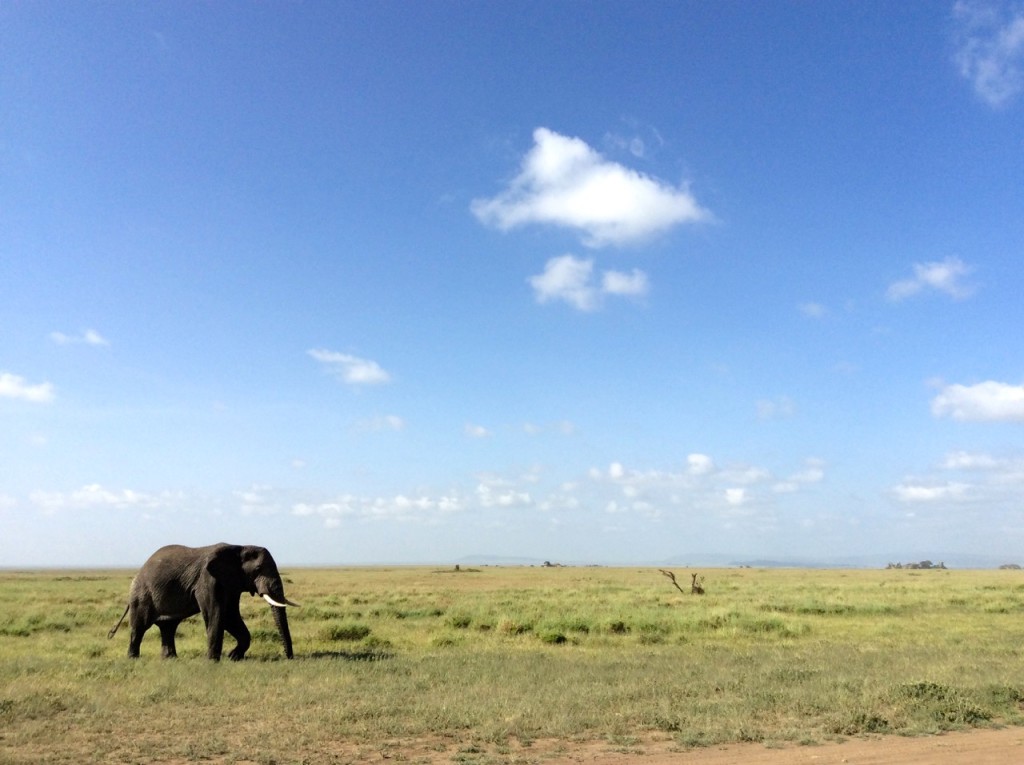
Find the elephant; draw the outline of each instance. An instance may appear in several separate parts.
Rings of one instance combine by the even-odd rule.
[[[298,606],[285,598],[282,580],[275,562],[269,551],[262,547],[219,544],[195,548],[171,544],[159,549],[145,562],[132,582],[126,610],[107,636],[112,638],[127,615],[131,629],[128,651],[129,658],[137,658],[144,633],[155,623],[161,632],[163,658],[176,657],[175,634],[179,622],[201,612],[206,626],[209,659],[220,661],[225,630],[236,639],[237,644],[228,655],[231,660],[242,660],[251,643],[251,636],[241,617],[239,605],[241,593],[258,594],[269,603],[288,659],[294,657],[285,606]]]

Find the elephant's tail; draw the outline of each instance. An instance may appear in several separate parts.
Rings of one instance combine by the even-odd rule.
[[[130,608],[130,605],[126,607],[124,612],[118,621],[114,626],[108,633],[108,639],[113,638],[128,612]]]

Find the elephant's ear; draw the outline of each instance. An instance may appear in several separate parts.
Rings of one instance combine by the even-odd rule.
[[[236,545],[224,545],[213,548],[206,561],[206,570],[214,580],[225,585],[239,585],[241,581],[241,548]]]

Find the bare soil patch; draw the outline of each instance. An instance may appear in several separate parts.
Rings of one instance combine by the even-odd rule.
[[[737,744],[687,749],[670,739],[650,739],[633,743],[542,741],[499,747],[457,743],[447,740],[404,742],[391,741],[375,745],[348,745],[342,742],[324,742],[304,752],[296,752],[296,761],[306,763],[388,763],[417,763],[421,765],[668,765],[1015,765],[1024,761],[1024,727],[964,731],[913,737],[885,736],[852,739],[815,745],[789,745],[772,747],[761,744]],[[231,758],[222,760],[203,759],[205,765],[259,765]],[[189,765],[186,760],[166,760],[153,765]]]
[[[1024,729],[1013,728],[996,730],[978,730],[919,737],[888,736],[868,739],[852,739],[839,743],[771,748],[758,744],[743,744],[680,751],[670,746],[653,743],[639,747],[633,752],[609,751],[608,747],[588,747],[543,762],[552,763],[590,763],[602,765],[837,765],[841,763],[852,765],[1008,765],[1024,761]]]

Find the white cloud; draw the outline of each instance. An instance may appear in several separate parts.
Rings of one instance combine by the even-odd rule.
[[[622,296],[639,297],[646,295],[649,289],[649,284],[647,274],[637,268],[628,274],[616,271],[605,271],[602,278],[602,290],[605,294]]]
[[[819,303],[813,302],[805,302],[798,305],[798,310],[805,316],[809,318],[819,319],[825,317],[828,312],[825,306]]]
[[[581,311],[594,311],[600,307],[604,296],[631,297],[640,297],[648,293],[649,286],[647,275],[638,269],[629,274],[616,271],[604,271],[599,286],[594,278],[594,263],[592,259],[577,258],[572,253],[548,259],[543,273],[528,278],[537,301],[543,303],[560,300]]]
[[[819,483],[825,478],[825,463],[822,459],[812,457],[805,460],[805,466],[803,470],[794,473],[784,480],[776,484],[772,489],[777,493],[791,493],[797,491],[804,485]]]
[[[930,485],[916,484],[902,484],[894,487],[893,492],[899,501],[910,503],[922,503],[942,501],[960,498],[964,496],[969,488],[968,484],[950,482],[943,484]]]
[[[802,484],[817,483],[823,481],[825,474],[825,462],[818,458],[811,457],[805,460],[805,465],[804,469],[790,476],[789,480]]]
[[[1018,508],[1024,483],[1024,456],[1019,454],[998,457],[982,452],[960,450],[947,453],[933,470],[922,476],[910,476],[889,490],[892,497],[903,503],[931,504],[937,508],[953,504],[961,506],[968,501],[988,511],[997,511],[1001,508],[1012,509]]]
[[[248,489],[233,492],[234,496],[240,503],[240,511],[242,515],[267,516],[277,514],[282,508],[278,498],[279,493],[270,486],[256,484]]]
[[[971,453],[963,451],[958,451],[947,455],[942,464],[943,468],[949,470],[990,470],[998,468],[1002,463],[990,455],[977,453]]]
[[[895,302],[901,301],[926,290],[931,290],[943,293],[955,299],[965,299],[974,293],[974,287],[963,283],[963,279],[972,272],[972,268],[956,257],[949,257],[941,261],[913,264],[914,277],[892,283],[887,290],[888,299]]]
[[[932,401],[931,410],[935,417],[948,417],[960,421],[995,422],[1024,422],[1024,386],[1016,386],[994,381],[987,381],[969,386],[957,384],[945,386]]]
[[[79,335],[70,335],[57,331],[52,332],[50,335],[51,340],[59,345],[78,344],[83,344],[95,346],[109,346],[110,342],[94,329],[86,329]]]
[[[451,493],[434,497],[423,494],[412,496],[401,494],[391,497],[360,497],[350,494],[342,495],[328,501],[293,503],[290,512],[297,517],[321,518],[325,528],[339,528],[346,520],[430,524],[435,524],[452,514],[460,512],[464,509],[464,500],[457,494]]]
[[[395,415],[384,415],[370,418],[359,422],[355,425],[357,430],[363,432],[378,432],[393,431],[397,432],[405,429],[406,423],[402,417]]]
[[[744,504],[749,500],[747,489],[743,488],[727,488],[724,493],[724,496],[726,503],[732,506],[739,506]]]
[[[546,432],[553,432],[565,436],[574,436],[577,432],[577,428],[573,422],[567,420],[563,420],[546,425],[530,422],[523,424],[523,431],[529,435],[534,436],[538,436]]]
[[[679,224],[709,220],[710,214],[700,206],[687,187],[678,188],[608,160],[579,138],[567,137],[545,128],[537,128],[533,135],[535,145],[523,158],[521,171],[505,191],[490,199],[475,199],[471,205],[472,212],[482,223],[506,230],[529,224],[549,224],[581,231],[584,244],[591,247],[625,244],[641,240]]]
[[[714,462],[711,457],[703,454],[693,453],[687,456],[687,471],[690,475],[697,476],[707,475],[714,471],[715,467]]]
[[[794,403],[788,396],[782,396],[773,400],[763,399],[756,402],[756,410],[758,419],[762,421],[780,419],[787,419],[795,416],[796,408]]]
[[[128,489],[114,490],[105,488],[99,484],[89,484],[71,492],[47,491],[34,491],[29,496],[30,502],[45,513],[51,514],[61,510],[82,510],[108,508],[121,509],[134,507],[143,508],[154,508],[169,505],[173,496],[168,493],[153,495]]]
[[[641,125],[633,120],[625,120],[629,131],[628,135],[611,132],[607,133],[604,137],[605,144],[615,151],[625,151],[638,159],[648,159],[658,150],[665,146],[665,139],[655,128]]]
[[[306,352],[314,359],[319,362],[340,380],[351,385],[374,385],[385,384],[391,381],[391,376],[375,361],[360,358],[353,355],[335,352],[324,349],[312,349]]]
[[[10,398],[35,403],[49,403],[53,401],[55,396],[54,385],[49,382],[30,384],[24,378],[4,371],[0,376],[0,398]]]
[[[476,497],[480,507],[487,509],[492,508],[527,507],[532,505],[533,501],[529,492],[517,490],[513,487],[502,482],[482,482],[477,486]]]
[[[580,259],[569,254],[549,259],[543,273],[530,277],[529,281],[534,290],[538,302],[545,303],[555,300],[562,300],[582,311],[596,310],[598,303],[598,293],[593,284],[593,261],[589,259]]]
[[[700,453],[690,453],[679,470],[640,470],[628,468],[621,462],[613,462],[605,468],[591,468],[588,473],[592,495],[585,490],[577,491],[580,507],[605,507],[609,512],[622,513],[632,512],[655,518],[667,512],[697,509],[711,513],[722,513],[721,518],[734,518],[739,508],[761,508],[769,512],[782,495],[792,495],[825,480],[825,462],[813,456],[805,459],[801,468],[791,473],[785,481],[778,481],[769,469],[758,465],[739,464],[719,467],[711,456]],[[609,496],[609,489],[615,489],[619,494]],[[547,507],[548,500],[542,497],[540,504]]]
[[[477,439],[481,439],[489,437],[491,433],[487,428],[481,425],[471,423],[467,423],[464,427],[464,433],[469,437]]]
[[[747,485],[760,483],[770,479],[772,474],[768,469],[758,466],[735,466],[720,472],[723,479],[733,483],[737,483]]]
[[[1024,8],[1018,6],[1011,9],[1008,4],[970,0],[961,0],[954,5],[953,16],[957,24],[955,62],[962,77],[970,82],[978,96],[995,109],[1004,106],[1024,90]]]

